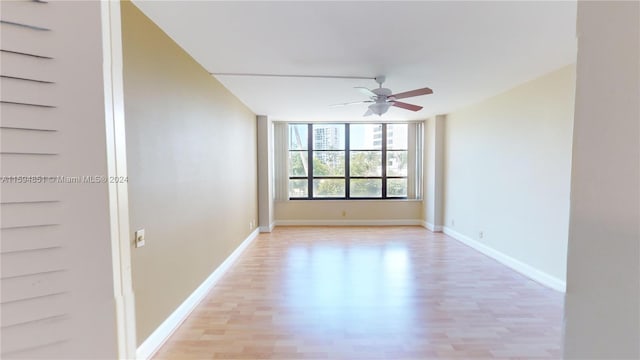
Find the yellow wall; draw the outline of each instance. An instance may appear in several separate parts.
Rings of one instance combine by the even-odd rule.
[[[572,133],[575,79],[575,65],[569,65],[477,104],[447,115],[445,132],[444,191],[444,226],[456,232],[546,274],[561,283],[565,282],[568,228]]]
[[[125,106],[129,183],[130,219],[132,232],[143,227],[146,231],[146,246],[132,251],[133,286],[136,298],[137,341],[139,345],[172,313],[253,230],[257,220],[256,116],[187,54],[130,2],[122,2]]]

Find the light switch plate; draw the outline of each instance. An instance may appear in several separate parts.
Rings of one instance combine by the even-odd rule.
[[[145,230],[143,229],[141,229],[135,232],[135,246],[136,248],[143,247],[145,244]]]

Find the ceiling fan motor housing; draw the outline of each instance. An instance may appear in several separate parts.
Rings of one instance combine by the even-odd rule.
[[[392,92],[390,89],[386,88],[378,88],[376,89],[372,89],[371,91],[377,95],[380,96],[388,97],[389,96],[393,93]]]

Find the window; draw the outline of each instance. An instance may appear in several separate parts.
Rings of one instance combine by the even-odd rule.
[[[408,198],[409,146],[408,124],[331,124],[318,123],[314,124],[288,124],[288,185],[290,199],[373,199]]]

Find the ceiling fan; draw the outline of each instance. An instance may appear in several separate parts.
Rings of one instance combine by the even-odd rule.
[[[356,89],[370,98],[369,100],[337,104],[332,106],[344,106],[349,105],[370,103],[367,110],[363,116],[369,116],[373,114],[380,116],[388,111],[391,106],[397,107],[412,111],[419,111],[424,107],[403,102],[397,101],[398,99],[431,94],[434,92],[429,88],[425,88],[417,89],[396,94],[393,94],[391,89],[381,87],[385,80],[385,76],[378,76],[373,79],[379,84],[379,87],[371,90],[364,87],[354,87]]]

